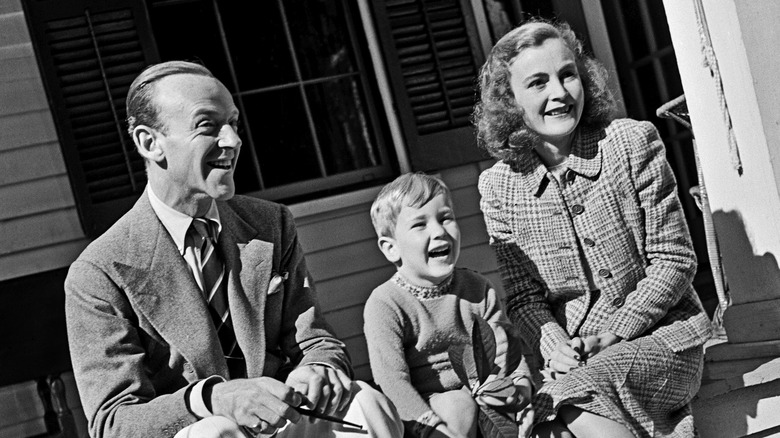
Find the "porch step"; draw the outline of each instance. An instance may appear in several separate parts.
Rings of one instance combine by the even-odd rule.
[[[694,417],[700,436],[704,438],[767,437],[780,437],[780,340],[743,343],[716,342],[706,347],[704,373],[701,388],[693,402]]]

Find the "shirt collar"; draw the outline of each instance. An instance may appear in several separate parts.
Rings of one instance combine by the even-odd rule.
[[[185,251],[185,239],[193,218],[172,208],[160,200],[153,192],[151,185],[147,184],[147,190],[150,203],[153,210],[171,236],[179,251],[183,255]],[[222,228],[217,208],[216,203],[213,199],[210,207],[204,217],[217,223],[218,236]]]
[[[604,136],[604,130],[583,126],[577,130],[573,143],[571,152],[565,164],[567,168],[583,176],[591,178],[595,177],[601,171],[601,154],[599,142]],[[534,196],[541,196],[549,182],[548,170],[535,151],[530,150],[516,163],[517,170],[522,174],[526,189],[530,191]]]

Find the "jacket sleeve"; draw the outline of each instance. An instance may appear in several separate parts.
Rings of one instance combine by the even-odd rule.
[[[353,372],[345,344],[336,338],[333,330],[326,321],[320,310],[313,281],[307,269],[303,251],[299,243],[292,214],[287,208],[282,206],[282,220],[283,227],[281,260],[280,265],[287,278],[284,285],[286,291],[281,315],[280,346],[282,350],[291,360],[294,366],[309,364],[326,364],[341,370],[352,378]]]
[[[101,268],[90,262],[78,260],[71,265],[65,284],[65,307],[68,336],[74,373],[92,437],[172,437],[181,429],[198,420],[188,410],[185,401],[186,393],[192,384],[182,381],[182,388],[168,394],[157,393],[146,371],[148,357],[137,328],[138,320],[123,292]]]
[[[493,168],[482,173],[479,182],[479,189],[481,196],[480,206],[483,213],[489,237],[490,246],[494,249],[497,259],[507,297],[507,313],[512,322],[518,327],[523,338],[534,350],[539,349],[543,357],[547,358],[559,343],[568,341],[570,337],[557,321],[552,313],[546,298],[543,286],[531,273],[533,269],[533,263],[517,245],[511,226],[507,223],[502,196],[501,177],[500,171]]]
[[[629,133],[629,144],[619,146],[627,151],[633,184],[644,219],[644,248],[646,263],[646,277],[637,283],[636,290],[627,294],[625,304],[612,314],[604,329],[626,339],[633,339],[655,325],[681,298],[691,284],[697,264],[686,222],[677,193],[677,185],[671,169],[665,157],[665,149],[655,127],[650,122],[636,122],[634,132]]]

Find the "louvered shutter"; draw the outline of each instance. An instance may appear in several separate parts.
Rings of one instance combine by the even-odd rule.
[[[125,98],[130,84],[136,75],[147,65],[158,60],[143,2],[126,0],[25,0],[23,4],[53,114],[84,230],[88,236],[94,237],[104,231],[129,208],[143,190],[146,182],[143,160],[136,152],[126,130]]]
[[[372,4],[378,33],[385,53],[386,65],[392,85],[397,111],[402,124],[412,166],[416,170],[427,171],[445,168],[488,158],[476,146],[474,133],[469,120],[474,105],[476,77],[484,58],[469,0],[374,0]]]

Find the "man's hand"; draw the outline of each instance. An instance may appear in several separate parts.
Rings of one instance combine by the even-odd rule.
[[[247,426],[256,432],[271,433],[285,425],[288,420],[294,423],[299,421],[300,415],[293,407],[299,406],[304,398],[291,387],[279,381],[269,377],[261,377],[249,379],[239,379],[217,383],[211,388],[211,407],[213,415],[220,415],[231,419],[241,426]]]
[[[307,407],[324,414],[331,415],[346,408],[351,400],[352,396],[351,390],[353,381],[342,371],[324,365],[310,364],[298,367],[289,374],[286,383],[308,399],[303,402]]]

